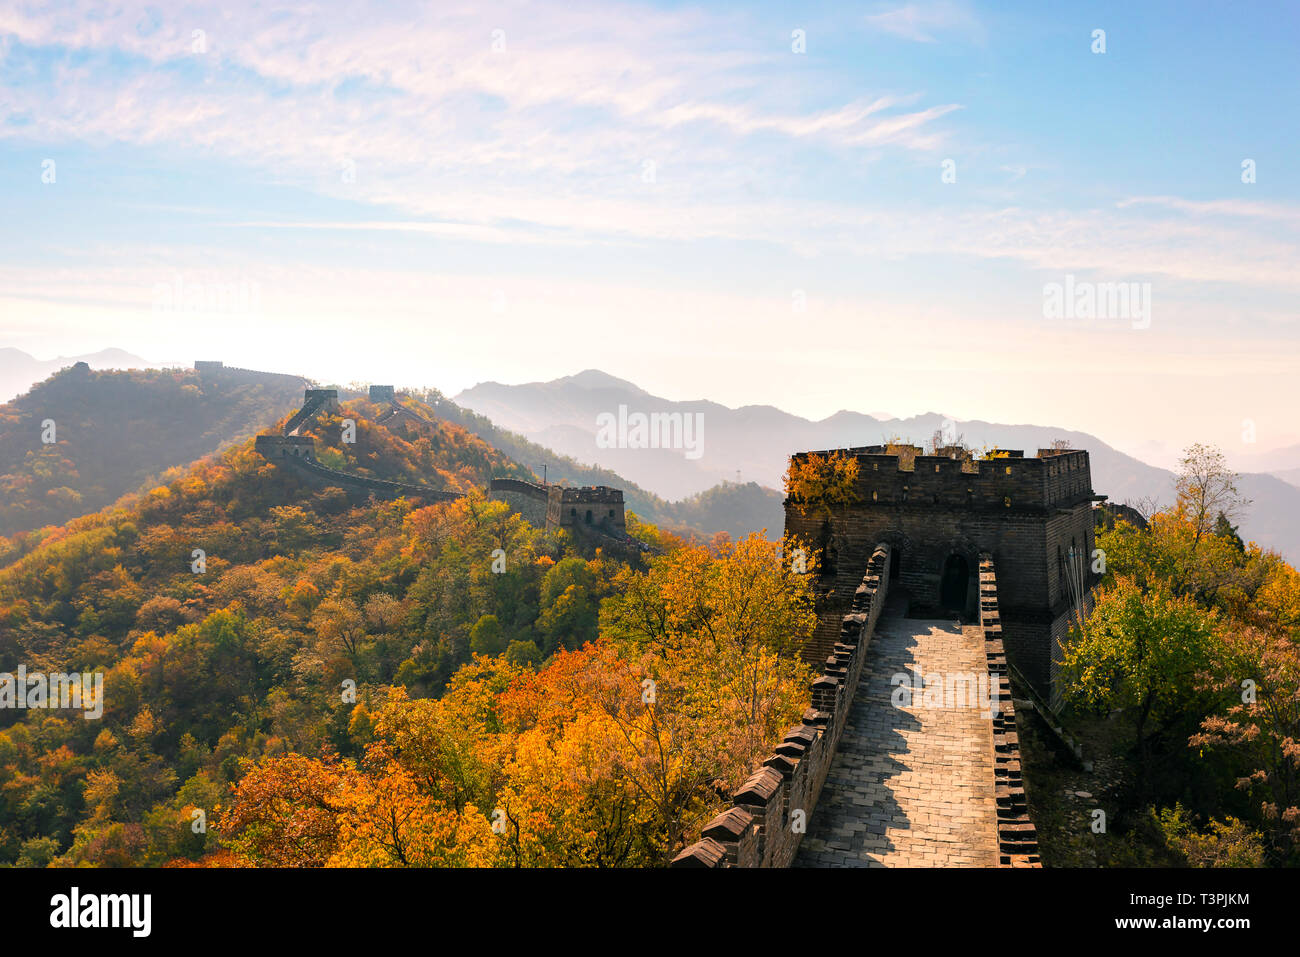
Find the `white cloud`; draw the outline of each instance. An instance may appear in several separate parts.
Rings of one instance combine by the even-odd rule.
[[[871,28],[915,42],[936,43],[939,34],[958,32],[982,42],[984,35],[983,27],[970,9],[964,4],[939,0],[939,2],[908,3],[902,6],[866,16],[865,21]]]

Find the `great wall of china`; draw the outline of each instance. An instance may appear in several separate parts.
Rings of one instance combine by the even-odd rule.
[[[1042,449],[1033,458],[1013,449],[976,462],[966,450],[871,446],[794,455],[793,462],[840,454],[857,460],[857,476],[848,504],[817,508],[786,498],[786,533],[812,545],[818,554],[817,625],[803,656],[821,670],[811,684],[811,707],[733,795],[731,805],[703,828],[701,839],[674,858],[674,867],[755,867],[986,866],[1033,868],[1041,865],[1022,776],[1013,684],[1045,703],[1059,698],[1059,651],[1072,623],[1092,610],[1094,505],[1106,498],[1093,493],[1087,451]],[[514,479],[492,479],[488,491],[534,524],[627,537],[619,489],[546,487]],[[270,460],[319,481],[369,494],[456,498],[456,493],[349,475],[316,462],[314,440],[297,433],[314,415],[338,399],[334,390],[307,390],[303,406],[277,435],[257,436],[257,450]],[[379,421],[429,422],[398,402],[391,386],[373,386],[369,398],[391,404]]]
[[[627,533],[622,490],[603,486],[591,487],[545,486],[514,479],[492,478],[485,491],[489,498],[504,501],[533,525],[552,531],[561,529],[603,545],[641,552],[647,547]],[[337,487],[361,496],[418,498],[428,502],[448,502],[464,497],[460,492],[357,475],[324,465],[318,460],[314,438],[299,433],[321,412],[338,406],[338,390],[314,388],[300,378],[278,376],[304,383],[304,404],[290,416],[279,433],[255,436],[255,450],[273,464],[290,470],[318,486]],[[385,427],[398,420],[420,426],[437,427],[435,423],[402,405],[393,386],[377,385],[369,388],[370,401],[390,406],[376,421]],[[221,362],[198,361],[194,367],[207,384],[273,374],[225,367]]]
[[[729,807],[704,826],[702,838],[673,860],[677,867],[1040,867],[1041,863],[1023,781],[1012,682],[1044,701],[1059,698],[1059,650],[1072,622],[1092,609],[1094,502],[1087,451],[1042,449],[1032,458],[1013,450],[979,461],[956,447],[925,456],[920,448],[875,446],[797,454],[795,463],[838,455],[856,459],[857,475],[848,504],[819,508],[786,498],[786,533],[812,544],[820,558],[817,627],[803,654],[822,671],[811,685],[811,708],[736,792]]]

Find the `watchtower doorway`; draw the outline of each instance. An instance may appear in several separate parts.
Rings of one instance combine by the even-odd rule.
[[[940,604],[945,611],[964,612],[966,608],[970,571],[968,562],[962,555],[952,554],[946,559],[940,585]]]

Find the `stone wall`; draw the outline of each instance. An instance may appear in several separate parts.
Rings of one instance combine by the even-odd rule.
[[[997,689],[997,709],[993,717],[994,779],[997,815],[999,865],[1007,867],[1040,867],[1035,827],[1029,817],[1022,773],[1015,712],[1002,637],[1002,627],[999,613],[997,573],[992,555],[981,554],[979,568],[980,622],[984,635],[986,659],[991,688]]]
[[[193,365],[195,371],[203,381],[204,390],[220,391],[223,386],[237,386],[243,384],[265,384],[269,383],[288,388],[306,388],[311,384],[302,376],[253,370],[236,367],[227,367],[220,361],[196,360]]]
[[[313,389],[307,388],[305,392],[303,405],[286,423],[282,430],[284,435],[292,435],[318,413],[332,404],[337,404],[337,390],[331,389]]]
[[[416,497],[429,501],[451,501],[461,497],[460,493],[407,483],[394,482],[349,474],[323,465],[316,460],[313,439],[309,436],[287,436],[261,435],[256,438],[255,447],[258,452],[278,466],[289,468],[319,486],[340,488],[363,495],[374,494],[385,498]]]
[[[548,493],[546,487],[515,479],[494,478],[490,481],[488,491],[489,497],[507,502],[512,512],[518,513],[535,528],[545,528],[547,519]]]
[[[821,557],[818,609],[823,616],[805,657],[813,663],[822,660],[836,640],[834,620],[846,610],[856,583],[856,569],[864,566],[877,542],[890,544],[897,593],[906,596],[913,614],[924,615],[958,611],[975,621],[979,554],[990,552],[1001,571],[1000,596],[1007,648],[1017,666],[1044,697],[1050,697],[1062,621],[1072,607],[1062,571],[1071,548],[1084,561],[1086,590],[1097,581],[1090,568],[1094,542],[1093,495],[1087,451],[1042,451],[1033,459],[1015,451],[1007,457],[974,462],[960,457],[886,454],[878,447],[845,450],[858,461],[854,503],[825,512],[801,512],[798,502],[786,500],[786,531],[809,544]],[[965,575],[962,608],[943,607],[941,588],[946,568],[955,567]],[[910,458],[912,469],[901,468]]]
[[[546,524],[548,529],[564,528],[569,529],[582,526],[595,526],[619,538],[626,534],[626,521],[622,490],[604,486],[576,487],[552,485],[548,487],[548,505]]]
[[[820,674],[812,683],[812,702],[800,725],[793,727],[765,761],[733,795],[733,805],[704,826],[701,840],[682,851],[673,861],[674,867],[788,867],[793,862],[827,777],[844,728],[874,630],[884,604],[889,578],[890,549],[884,543],[876,547],[851,601],[849,610],[840,621],[840,635]]]

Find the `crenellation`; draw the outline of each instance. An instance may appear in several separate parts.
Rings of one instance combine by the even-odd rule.
[[[805,829],[815,810],[848,719],[849,708],[862,673],[872,633],[879,618],[889,578],[890,550],[884,543],[874,550],[841,627],[847,640],[837,643],[821,675],[811,683],[812,705],[804,712],[802,724],[791,729],[733,796],[733,806],[714,818],[703,830],[701,840],[682,851],[672,862],[675,867],[789,867],[794,860],[806,830],[792,827],[795,811],[802,812]]]

